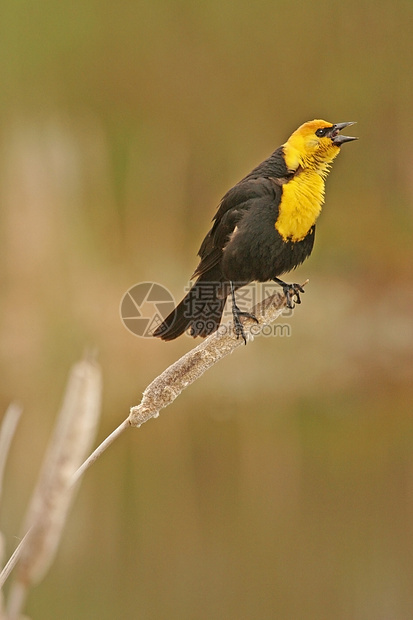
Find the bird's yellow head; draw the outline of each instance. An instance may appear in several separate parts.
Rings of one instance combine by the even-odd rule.
[[[355,123],[349,122],[333,124],[323,120],[317,119],[303,124],[294,132],[283,146],[284,150],[285,160],[288,168],[293,171],[297,170],[299,167],[316,171],[323,176],[328,173],[329,166],[339,152],[340,148],[343,143],[357,139],[358,138],[341,135],[339,132],[346,127]]]

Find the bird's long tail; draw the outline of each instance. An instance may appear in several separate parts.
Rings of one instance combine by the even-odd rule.
[[[210,270],[206,273],[201,275],[184,298],[178,305],[155,330],[153,335],[167,341],[177,338],[190,328],[190,335],[205,337],[216,331],[220,323],[228,292],[226,284],[221,275]]]

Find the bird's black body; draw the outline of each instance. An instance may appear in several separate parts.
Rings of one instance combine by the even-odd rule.
[[[278,276],[295,268],[309,256],[313,248],[315,233],[315,222],[310,226],[303,237],[297,240],[283,237],[276,227],[285,186],[303,169],[298,165],[292,169],[287,166],[284,144],[225,194],[214,218],[212,227],[203,241],[198,254],[201,260],[193,275],[197,280],[183,300],[156,330],[153,334],[165,340],[173,340],[189,328],[191,335],[204,337],[213,332],[218,328],[228,294],[237,289],[253,281],[277,280]]]
[[[198,254],[201,260],[194,274],[198,279],[188,294],[154,334],[168,340],[176,338],[191,326],[192,335],[206,336],[216,330],[219,325],[227,296],[230,292],[229,282],[233,281],[235,289],[254,281],[269,281],[295,268],[309,256],[313,248],[315,225],[301,242],[285,242],[275,227],[283,184],[274,179],[287,179],[289,174],[283,158],[281,147],[224,195],[214,219],[214,224],[202,243]],[[206,312],[195,311],[196,306],[199,311],[204,303]]]
[[[221,258],[222,273],[227,280],[248,283],[255,280],[262,282],[271,280],[278,276],[291,270],[301,264],[309,255],[313,249],[315,225],[312,227],[305,238],[300,242],[284,241],[275,226],[278,216],[278,209],[282,196],[283,186],[276,183],[269,178],[263,177],[242,182],[237,187],[237,197],[242,201],[229,212],[242,214],[235,231],[229,238]],[[197,272],[202,268],[202,259]],[[218,219],[217,230],[221,227]],[[224,199],[221,208],[226,204]],[[201,251],[199,256],[203,259]]]

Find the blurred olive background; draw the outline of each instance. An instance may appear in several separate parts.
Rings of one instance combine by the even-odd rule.
[[[195,344],[186,336],[170,344],[135,337],[122,326],[118,308],[125,290],[142,280],[163,283],[179,299],[197,262],[196,253],[222,194],[307,120],[357,121],[354,132],[361,140],[345,146],[333,167],[313,255],[294,275],[295,282],[311,278],[302,304],[288,320],[292,337],[258,338],[208,372],[155,421],[123,435],[86,474],[52,571],[30,596],[27,613],[37,619],[286,619],[405,620],[413,617],[413,431],[412,401],[413,61],[413,4],[410,0],[285,2],[280,0],[192,2],[188,0],[51,1],[3,0],[0,11],[0,235],[1,251],[0,348],[2,412],[14,398],[25,408],[9,463],[0,523],[12,553],[21,521],[60,402],[68,370],[88,346],[97,347],[104,376],[103,417],[98,439],[103,439],[139,400],[148,382]]]

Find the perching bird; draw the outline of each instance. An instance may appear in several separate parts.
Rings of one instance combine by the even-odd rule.
[[[235,333],[246,341],[240,317],[246,316],[256,320],[254,316],[237,308],[234,292],[252,281],[266,282],[272,280],[282,286],[287,299],[287,305],[292,308],[292,299],[299,303],[303,289],[297,284],[287,284],[277,277],[297,267],[310,255],[314,244],[315,224],[324,202],[325,181],[332,162],[339,152],[341,145],[358,138],[340,135],[340,130],[355,123],[349,122],[333,124],[322,120],[313,120],[300,126],[283,145],[225,194],[213,219],[213,225],[203,241],[198,254],[201,260],[192,277],[197,280],[182,301],[154,331],[153,335],[167,341],[175,339],[189,328],[191,335],[204,337],[216,331],[220,323],[227,296],[231,293]]]

